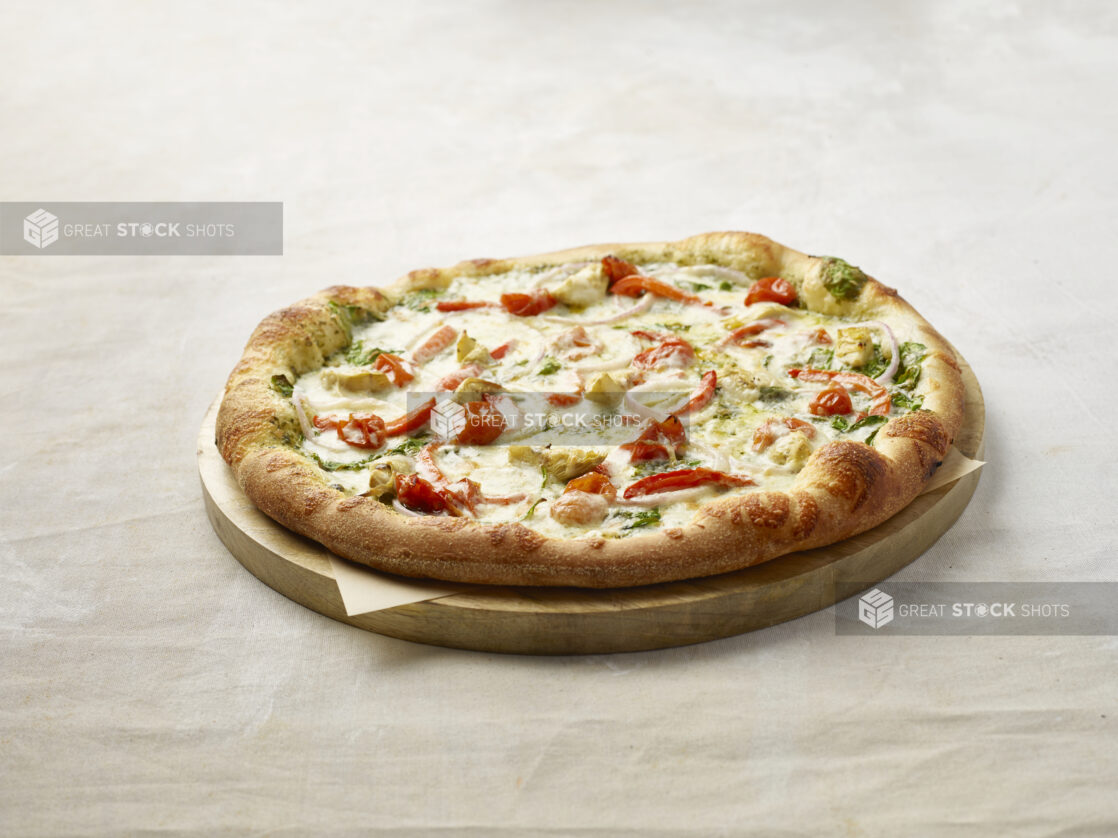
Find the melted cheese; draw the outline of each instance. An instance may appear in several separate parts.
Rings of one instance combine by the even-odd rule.
[[[787,369],[810,366],[813,351],[834,349],[816,342],[811,334],[822,328],[834,341],[838,329],[850,326],[850,320],[770,303],[744,307],[742,275],[719,266],[686,266],[663,263],[642,265],[642,272],[699,294],[712,305],[690,305],[657,297],[644,311],[620,321],[601,323],[638,304],[638,299],[610,295],[577,311],[561,304],[538,316],[514,317],[497,307],[443,313],[435,308],[437,300],[499,301],[501,294],[556,287],[581,266],[572,265],[539,273],[522,268],[491,276],[458,278],[436,297],[414,308],[397,304],[385,319],[356,328],[354,340],[407,358],[437,330],[448,325],[490,351],[511,342],[508,352],[475,375],[514,393],[574,392],[604,370],[626,385],[643,373],[644,384],[630,388],[628,397],[665,412],[685,401],[707,370],[716,369],[720,387],[710,403],[688,420],[688,446],[677,465],[635,468],[618,444],[635,439],[644,423],[626,425],[619,417],[633,411],[628,400],[614,410],[585,400],[573,412],[599,416],[601,426],[542,429],[544,423],[508,429],[497,442],[486,446],[444,444],[435,455],[449,482],[469,477],[489,496],[526,496],[520,503],[481,505],[478,518],[487,521],[520,521],[545,535],[564,536],[595,533],[614,537],[645,530],[631,527],[640,509],[618,506],[598,528],[567,527],[551,518],[547,507],[565,488],[529,464],[509,462],[508,442],[526,445],[598,445],[609,451],[606,463],[620,492],[645,473],[699,465],[752,477],[756,486],[727,490],[713,487],[658,506],[660,526],[683,526],[705,501],[722,494],[788,487],[801,465],[793,458],[781,465],[751,447],[755,430],[768,418],[790,416],[812,423],[814,448],[833,438],[865,439],[875,428],[843,433],[809,412],[807,405],[822,386],[790,378]],[[441,353],[415,368],[416,376],[406,389],[392,388],[366,397],[324,387],[321,370],[300,377],[298,382],[311,413],[333,415],[371,411],[390,423],[436,391],[442,378],[460,370],[453,340]],[[689,366],[665,366],[641,372],[632,365],[633,356],[655,344],[632,334],[637,330],[676,334],[694,347],[697,361]],[[303,440],[304,450],[331,464],[356,464],[378,453],[348,448],[329,431],[313,440]],[[369,466],[327,471],[326,482],[355,495],[368,487]],[[749,338],[770,344],[749,347],[726,341],[733,329],[768,318],[782,321]],[[868,411],[867,397],[854,392],[854,411]],[[328,361],[330,366],[349,369],[342,354]],[[380,454],[403,440],[394,436]]]

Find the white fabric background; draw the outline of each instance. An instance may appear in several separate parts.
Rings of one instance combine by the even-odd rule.
[[[236,834],[659,835],[1102,835],[1118,833],[1116,638],[836,638],[828,612],[747,636],[657,653],[548,660],[433,649],[360,632],[300,608],[254,580],[221,546],[204,517],[194,460],[194,434],[251,329],[265,313],[330,283],[380,283],[414,267],[604,241],[672,238],[715,229],[751,229],[808,252],[840,254],[900,288],[970,359],[986,391],[989,465],[963,519],[900,578],[946,580],[1115,580],[1113,447],[1118,184],[1118,12],[1112,3],[785,3],[778,11],[744,4],[493,2],[465,4],[4,4],[0,15],[0,198],[7,200],[284,200],[287,248],[284,257],[0,258],[0,361],[6,453],[1,469],[0,833],[7,835]]]

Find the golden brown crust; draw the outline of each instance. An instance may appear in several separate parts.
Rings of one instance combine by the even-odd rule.
[[[599,245],[521,259],[464,261],[453,268],[414,270],[383,290],[336,286],[267,317],[254,332],[229,379],[217,421],[217,445],[249,498],[265,513],[289,528],[318,541],[341,556],[401,575],[488,584],[563,585],[603,588],[655,583],[737,570],[792,551],[826,545],[876,526],[911,502],[942,460],[962,422],[965,392],[952,347],[893,290],[870,278],[855,301],[837,300],[822,288],[823,259],[802,254],[752,233],[709,233],[672,243]],[[788,491],[761,491],[720,498],[704,505],[687,526],[619,539],[596,537],[548,538],[518,523],[484,523],[449,517],[405,517],[371,498],[349,497],[328,484],[328,476],[289,443],[298,438],[298,422],[290,403],[272,388],[273,376],[295,377],[316,368],[350,341],[345,305],[382,313],[401,295],[414,289],[446,287],[453,278],[602,257],[608,254],[639,261],[668,260],[684,263],[715,263],[740,270],[754,278],[778,273],[794,283],[807,306],[827,314],[906,321],[928,349],[918,390],[925,409],[893,418],[878,432],[873,446],[841,440],[817,448]]]

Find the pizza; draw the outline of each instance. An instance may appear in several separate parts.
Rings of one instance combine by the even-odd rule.
[[[958,360],[949,343],[893,290],[841,258],[808,256],[753,233],[702,234],[678,242],[600,245],[527,258],[471,260],[450,268],[417,270],[382,288],[335,286],[264,318],[228,379],[217,421],[216,444],[249,499],[271,518],[345,558],[397,575],[471,583],[603,588],[649,584],[728,572],[849,537],[883,522],[913,501],[940,464],[963,420],[964,392]]]

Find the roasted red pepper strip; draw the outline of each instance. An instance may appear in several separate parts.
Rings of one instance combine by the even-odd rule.
[[[792,284],[783,278],[775,277],[766,277],[755,282],[750,288],[745,299],[745,305],[748,306],[758,302],[776,302],[786,306],[790,305],[796,301],[796,292]]]
[[[437,356],[451,344],[457,336],[457,330],[450,326],[444,325],[431,335],[425,342],[412,352],[412,359],[415,364],[423,364]]]
[[[441,312],[456,312],[483,308],[498,307],[498,303],[486,301],[474,301],[460,300],[458,301],[441,301],[436,304],[436,309]]]
[[[777,430],[782,426],[787,428],[789,432],[794,431],[802,432],[809,440],[815,436],[815,430],[811,423],[791,417],[768,419],[757,428],[753,436],[752,445],[754,451],[761,452],[768,448],[782,433]]]
[[[661,421],[652,421],[634,442],[624,444],[619,447],[630,452],[630,462],[642,462],[671,459],[680,454],[687,441],[684,426],[676,416],[672,415]]]
[[[868,414],[887,416],[891,410],[891,396],[886,388],[867,376],[853,372],[809,369],[792,369],[787,372],[791,377],[806,381],[837,384],[847,389],[859,390],[871,398],[871,408]]]
[[[677,301],[690,304],[711,305],[700,297],[654,278],[641,275],[632,275],[619,280],[612,284],[608,290],[612,293],[627,296],[636,297],[646,292]]]
[[[453,391],[468,378],[479,376],[483,370],[479,365],[471,363],[445,376],[437,383],[436,389],[446,391]]]
[[[641,272],[634,264],[610,255],[602,258],[602,270],[610,285],[629,276],[637,275]]]
[[[558,301],[545,289],[540,289],[529,294],[519,293],[512,293],[502,294],[500,300],[503,307],[512,315],[525,317],[537,315],[555,306]]]
[[[383,372],[390,378],[395,386],[402,387],[414,379],[414,375],[408,371],[403,361],[399,356],[389,353],[381,353],[377,358],[374,366],[375,370]]]
[[[511,340],[497,347],[490,351],[490,356],[496,360],[501,360],[516,344],[516,340]]]
[[[710,370],[702,375],[699,387],[692,393],[687,403],[680,410],[675,411],[675,415],[685,415],[703,408],[710,402],[714,395],[717,383],[716,370]]]
[[[726,487],[740,487],[753,485],[754,481],[746,475],[733,475],[703,467],[689,469],[683,469],[652,475],[637,481],[625,489],[623,497],[627,499],[665,492],[674,491],[710,484]]]
[[[412,432],[426,425],[436,402],[433,397],[425,403],[406,415],[386,424],[386,432],[388,436],[395,436]]]
[[[756,342],[751,341],[743,343],[743,339],[747,337],[753,337],[767,330],[776,326],[786,326],[786,322],[776,318],[765,318],[740,327],[731,332],[723,341],[723,343],[736,343],[748,347]]]

